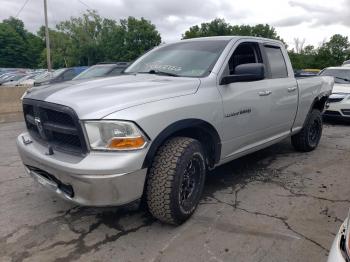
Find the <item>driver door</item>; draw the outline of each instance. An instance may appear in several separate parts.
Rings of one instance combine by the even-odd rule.
[[[247,82],[236,82],[224,85],[219,85],[219,90],[222,96],[224,112],[223,127],[223,131],[224,141],[222,147],[223,158],[228,158],[232,156],[248,150],[260,144],[270,136],[270,125],[267,120],[271,111],[272,100],[268,90],[268,78],[263,80]],[[244,41],[237,44],[226,63],[224,70],[221,77],[235,74],[235,69],[238,65],[250,63],[264,63],[259,43],[254,41],[244,42]]]

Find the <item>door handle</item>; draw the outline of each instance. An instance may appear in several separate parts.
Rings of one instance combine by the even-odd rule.
[[[273,92],[271,91],[268,90],[264,91],[258,92],[259,96],[267,96],[271,94]]]
[[[288,92],[292,92],[296,90],[298,88],[295,86],[293,87],[291,87],[287,88]]]

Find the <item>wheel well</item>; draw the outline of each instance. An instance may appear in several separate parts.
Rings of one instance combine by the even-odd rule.
[[[312,110],[313,109],[317,109],[321,111],[322,113],[325,107],[325,105],[328,99],[328,96],[323,96],[320,98],[316,98],[313,104]]]
[[[185,137],[189,137],[200,141],[206,153],[208,166],[212,167],[219,162],[221,153],[221,143],[220,138],[215,128],[210,124],[202,120],[194,119],[186,119],[174,123],[169,126],[160,133],[152,143],[150,148],[147,154],[144,162],[143,167],[149,167],[151,164],[156,153],[161,145],[167,140],[173,137],[181,136]]]

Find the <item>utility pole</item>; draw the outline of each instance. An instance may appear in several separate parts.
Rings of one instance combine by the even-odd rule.
[[[49,72],[51,72],[52,69],[51,64],[51,54],[50,49],[49,32],[48,25],[47,8],[47,0],[44,0],[44,7],[45,25],[45,35],[46,41],[47,59],[47,67]]]

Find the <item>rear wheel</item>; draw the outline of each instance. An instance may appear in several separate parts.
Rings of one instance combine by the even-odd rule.
[[[293,145],[296,150],[304,152],[308,152],[314,150],[318,146],[322,133],[323,125],[321,112],[317,109],[313,109],[309,116],[305,125],[301,131],[297,134],[292,136],[291,140]]]
[[[196,209],[201,197],[204,185],[206,169],[204,152],[200,142],[194,139],[185,137],[176,137],[169,140],[159,149],[151,166],[147,182],[146,196],[148,209],[153,216],[164,222],[174,224],[180,224],[190,217]]]

